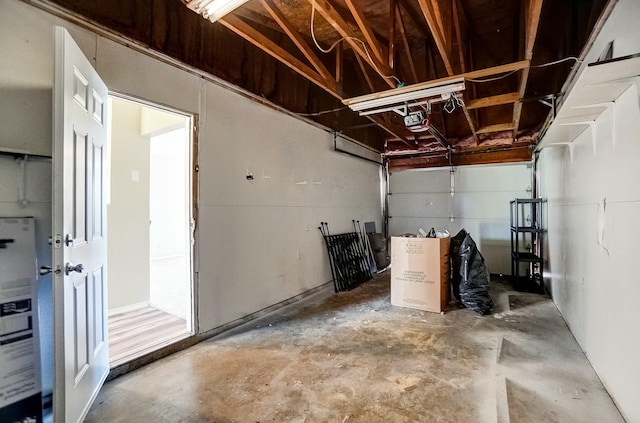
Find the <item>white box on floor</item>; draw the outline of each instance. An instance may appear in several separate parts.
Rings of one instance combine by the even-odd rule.
[[[42,421],[41,379],[38,322],[37,293],[37,269],[35,239],[35,222],[33,218],[0,218],[0,421],[5,422],[13,422]]]
[[[405,307],[434,312],[440,312],[444,311],[449,300],[449,255],[450,237],[442,238],[427,238],[391,237],[391,305]]]

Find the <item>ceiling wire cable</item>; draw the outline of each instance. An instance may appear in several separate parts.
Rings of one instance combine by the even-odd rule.
[[[304,117],[312,117],[319,116],[323,114],[332,113],[340,111],[349,108],[346,106],[342,106],[344,107],[335,108],[330,110],[326,110],[318,112],[310,113],[295,113],[299,116]]]
[[[540,68],[549,66],[561,63],[567,61],[572,60],[576,62],[577,63],[583,63],[581,62],[583,61],[576,57],[572,56],[550,62],[541,64],[539,65],[533,65],[529,67],[536,68]]]
[[[554,61],[537,65],[531,65],[530,68],[541,68],[561,63],[566,61],[573,60],[577,63],[581,63],[582,61],[576,57],[570,56],[572,57],[568,57]],[[520,70],[516,69],[500,76],[491,78],[481,79],[475,79],[465,78],[466,81],[479,83],[496,81],[507,77]]]
[[[465,78],[465,81],[480,83],[486,82],[490,82],[502,79],[507,77],[513,74],[519,70],[518,68],[517,70],[513,70],[503,75],[497,77],[481,79],[477,79]]]
[[[312,38],[316,47],[322,52],[326,54],[331,52],[337,45],[339,43],[344,40],[351,40],[359,42],[363,47],[369,61],[369,62],[375,69],[379,74],[386,78],[391,78],[395,80],[399,86],[403,83],[394,75],[386,75],[385,73],[381,72],[373,60],[369,51],[369,48],[366,43],[358,38],[354,37],[342,37],[336,41],[327,49],[323,49],[319,44],[315,36],[314,26],[315,10],[315,0],[312,3],[312,9],[310,26],[310,30]]]

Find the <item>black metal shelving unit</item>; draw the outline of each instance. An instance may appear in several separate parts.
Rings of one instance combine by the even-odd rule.
[[[543,199],[539,198],[532,198],[528,199],[518,198],[510,201],[511,251],[511,266],[514,289],[522,291],[543,291],[543,253],[542,242],[544,233],[541,223]],[[528,264],[526,275],[520,275],[522,264]]]

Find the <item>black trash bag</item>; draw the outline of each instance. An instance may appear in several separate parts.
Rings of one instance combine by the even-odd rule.
[[[462,276],[460,270],[461,266],[460,247],[467,234],[466,230],[462,228],[450,241],[450,256],[451,264],[450,281],[454,297],[457,301],[461,301],[459,289]]]
[[[461,264],[459,270],[461,279],[459,288],[460,298],[464,306],[477,312],[482,315],[489,314],[494,304],[489,292],[490,274],[483,258],[471,236],[468,233],[460,246],[459,253]]]

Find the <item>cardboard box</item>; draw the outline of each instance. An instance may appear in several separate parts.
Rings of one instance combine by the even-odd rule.
[[[440,312],[444,311],[449,301],[449,255],[450,237],[442,238],[421,238],[391,237],[391,305],[405,307],[434,312]]]

